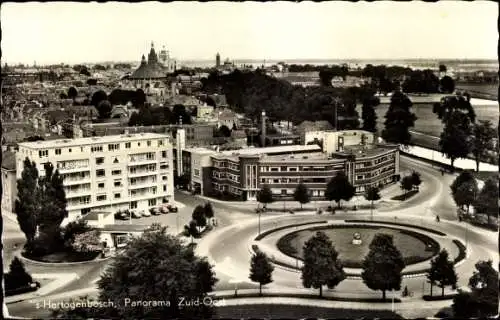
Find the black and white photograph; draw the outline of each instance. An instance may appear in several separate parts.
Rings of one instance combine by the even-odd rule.
[[[0,242],[2,274],[0,290],[2,319],[498,319],[499,310],[499,113],[498,4],[494,1],[398,2],[394,1],[158,2],[48,2],[4,2],[1,6],[1,189]]]

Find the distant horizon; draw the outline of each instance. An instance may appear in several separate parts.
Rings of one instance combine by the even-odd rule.
[[[371,58],[351,58],[347,59],[337,58],[293,58],[289,59],[271,58],[267,59],[251,58],[228,58],[230,62],[247,63],[253,64],[264,63],[268,64],[273,63],[284,62],[288,64],[291,64],[295,62],[299,64],[312,63],[334,62],[338,63],[347,62],[361,62],[365,63],[372,62],[414,62],[429,63],[434,62],[438,63],[455,62],[482,62],[486,63],[499,64],[498,59],[478,58],[402,58],[389,58],[385,59],[379,58],[375,59]],[[81,64],[84,65],[109,64],[126,63],[135,64],[139,64],[140,60],[116,60],[114,61],[100,60],[94,61],[84,61],[75,63],[67,61],[63,61],[50,63],[45,63],[41,64],[37,62],[36,66],[40,66],[58,65],[63,64],[72,66]],[[204,59],[185,59],[175,60],[179,63],[213,63],[215,67],[215,58],[206,58]],[[10,62],[0,59],[2,65],[15,66],[21,64],[27,66],[32,66],[35,61],[30,63],[22,62]],[[226,60],[221,58],[222,63]]]

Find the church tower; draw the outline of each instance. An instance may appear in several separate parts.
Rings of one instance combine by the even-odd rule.
[[[218,52],[216,55],[216,68],[219,68],[221,64],[220,61],[221,63],[220,59],[220,55]]]
[[[169,65],[168,64],[168,54],[166,49],[164,45],[163,47],[159,54],[159,59],[161,63],[165,66]]]
[[[158,57],[154,49],[154,44],[152,41],[150,52],[148,56],[148,64],[153,65],[151,64],[156,64],[158,61]]]

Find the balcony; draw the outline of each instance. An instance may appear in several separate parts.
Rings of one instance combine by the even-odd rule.
[[[90,176],[86,176],[88,177],[78,178],[67,178],[63,180],[63,185],[65,186],[69,186],[82,184],[91,183],[91,179]]]
[[[157,163],[157,159],[155,158],[149,158],[129,157],[128,166],[134,166],[148,164],[152,164]]]
[[[143,170],[145,171],[140,170],[142,171],[129,172],[128,175],[128,177],[132,178],[133,177],[150,176],[157,175],[158,173],[158,171],[149,171]]]
[[[135,189],[139,189],[149,187],[153,187],[158,185],[158,181],[153,181],[149,180],[147,181],[143,181],[137,182],[134,184],[130,184],[129,182],[128,189],[130,190]]]
[[[81,167],[63,167],[57,168],[60,174],[74,173],[79,172],[90,172],[90,167],[88,166],[83,166]]]
[[[88,196],[92,195],[92,192],[90,188],[85,188],[83,189],[69,190],[65,190],[66,196],[67,199],[72,198],[84,196]]]

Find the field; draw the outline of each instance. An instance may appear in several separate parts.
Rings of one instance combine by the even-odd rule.
[[[458,83],[457,85],[456,83],[456,88],[460,90],[467,90],[470,94],[471,92],[471,96],[476,96],[473,94],[477,93],[482,94],[486,94],[490,96],[495,99],[498,99],[498,88],[499,90],[498,84],[477,84],[473,83],[467,84],[468,83],[461,84],[463,83]]]
[[[440,135],[442,131],[443,125],[436,115],[432,111],[432,104],[413,104],[413,112],[417,115],[417,120],[415,123],[415,127],[411,130],[415,132],[413,135],[413,142],[417,145],[429,148],[436,149]],[[487,120],[491,121],[494,127],[498,126],[499,112],[498,106],[475,105],[474,107],[476,114],[478,120]],[[376,107],[377,121],[377,127],[380,133],[384,127],[385,115],[388,109],[388,104],[382,104]],[[361,110],[357,111],[361,114]]]

